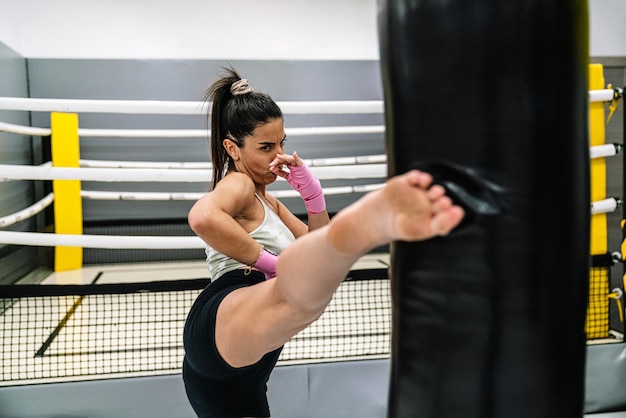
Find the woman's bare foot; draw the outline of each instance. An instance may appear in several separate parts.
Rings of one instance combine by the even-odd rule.
[[[364,253],[375,247],[395,240],[412,241],[423,240],[447,234],[460,223],[464,215],[463,208],[452,204],[450,198],[446,196],[444,188],[438,185],[432,185],[432,178],[429,174],[415,170],[408,173],[391,178],[382,189],[370,193],[357,202],[336,215],[330,227],[328,239],[338,251],[345,254]]]

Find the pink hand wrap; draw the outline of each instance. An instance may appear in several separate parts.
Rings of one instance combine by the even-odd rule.
[[[265,274],[266,281],[275,277],[276,277],[276,267],[278,256],[271,253],[265,249],[263,249],[258,258],[254,264],[253,267],[259,270]]]
[[[307,166],[304,164],[301,166],[290,166],[289,168],[290,172],[285,180],[300,194],[304,201],[308,213],[314,214],[318,214],[322,212],[326,209],[326,205],[322,187],[319,180],[315,177]]]

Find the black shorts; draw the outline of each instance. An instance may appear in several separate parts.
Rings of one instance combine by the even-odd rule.
[[[189,312],[183,334],[185,353],[183,364],[183,378],[188,399],[197,415],[202,418],[209,417],[237,418],[244,417],[270,417],[267,396],[267,382],[282,349],[278,349],[267,354],[258,362],[252,365],[240,368],[234,368],[227,364],[219,354],[215,342],[215,325],[217,309],[226,295],[236,289],[256,284],[266,280],[262,272],[252,271],[248,276],[242,270],[236,270],[225,274],[205,288],[198,297]]]

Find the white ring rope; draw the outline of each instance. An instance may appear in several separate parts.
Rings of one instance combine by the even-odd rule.
[[[184,169],[178,170],[156,169],[141,169],[73,168],[0,164],[0,180],[71,180],[113,182],[208,182],[211,177],[211,172],[207,170],[194,170]],[[311,167],[312,172],[321,180],[338,179],[381,178],[386,177],[386,164],[368,164],[364,165],[328,167]]]
[[[79,235],[44,233],[0,231],[0,243],[3,244],[36,246],[62,246],[92,248],[111,249],[192,249],[205,248],[205,244],[199,237],[193,236],[186,237],[174,236],[137,236]]]
[[[78,235],[43,233],[0,231],[0,244],[39,246],[62,246],[107,249],[196,249],[205,248],[204,242],[198,237],[162,236],[126,236],[84,235]],[[620,201],[616,199],[606,199],[613,200],[613,205],[617,206]],[[601,202],[594,202],[595,205]]]
[[[360,134],[385,134],[385,127],[382,125],[374,125],[370,126],[364,125],[362,126],[343,126],[321,127],[299,127],[285,128],[285,133],[288,137],[292,136],[323,135],[337,135]]]
[[[0,97],[0,109],[9,110],[48,112],[95,113],[130,114],[153,114],[192,115],[205,113],[206,109],[210,109],[210,103],[194,101],[130,100],[97,100],[63,99],[23,98],[15,97]],[[372,114],[383,113],[383,101],[379,100],[372,101],[336,101],[298,102],[292,101],[276,102],[284,114]]]
[[[357,156],[349,157],[334,157],[328,158],[306,159],[302,159],[309,167],[323,166],[332,166],[349,165],[368,164],[385,163],[387,162],[387,158],[386,154],[378,154],[376,155]]]
[[[208,138],[210,135],[210,129],[106,129],[99,129],[79,128],[78,133],[80,137],[104,137],[127,138]],[[301,136],[328,135],[376,134],[385,134],[385,129],[383,125],[362,125],[360,126],[341,126],[319,127],[290,127],[285,128],[285,133],[288,137]]]
[[[50,193],[42,199],[27,208],[13,214],[7,215],[0,218],[0,227],[4,227],[12,225],[18,222],[29,218],[39,213],[47,207],[53,202],[54,198],[53,193]]]
[[[2,122],[0,122],[0,132],[4,132],[17,134],[37,136],[51,136],[51,128],[42,128],[19,125]]]
[[[117,200],[140,201],[196,201],[205,195],[205,193],[186,193],[176,192],[172,193],[166,192],[129,192],[107,191],[94,191],[82,190],[80,193],[81,197],[91,200]],[[384,184],[373,184],[369,185],[343,186],[323,188],[324,195],[333,195],[359,193],[364,193],[381,188]],[[288,198],[296,198],[301,196],[294,190],[270,190],[268,193],[279,199]]]
[[[210,135],[210,130],[206,129],[102,129],[78,128],[78,135],[82,138],[142,138],[146,139],[169,138],[208,138]],[[313,127],[285,128],[285,132],[288,137],[300,136],[329,135],[374,134],[384,134],[385,130],[383,125],[376,125],[366,126],[347,126]],[[47,136],[51,135],[51,128],[37,128],[0,122],[0,131],[17,134],[40,136]]]
[[[614,143],[612,144],[607,144],[592,146],[590,148],[590,159],[600,158],[612,156],[616,155],[621,152],[623,148],[622,144]]]
[[[104,191],[93,191],[81,190],[80,194],[82,198],[93,200],[118,200],[141,201],[196,201],[206,194],[204,193],[191,193],[143,192],[126,192]],[[29,218],[39,213],[50,205],[55,198],[52,192],[38,202],[23,210],[0,218],[0,227],[4,227],[12,225],[18,222]],[[366,193],[383,187],[383,184],[371,184],[369,185],[343,186],[337,187],[324,188],[325,195],[332,195],[358,193]],[[277,198],[291,198],[300,197],[296,191],[291,190],[268,191]]]
[[[44,233],[0,231],[0,243],[14,245],[45,246],[62,246],[107,249],[200,249],[205,248],[205,243],[197,236],[190,237],[170,236],[118,236],[90,235],[77,235]],[[380,188],[382,185],[353,186],[344,188],[362,192],[367,192]]]
[[[164,114],[189,115],[203,113],[206,109],[210,109],[210,103],[194,101],[132,100],[95,100],[61,99],[25,98],[15,97],[0,97],[0,109],[7,110],[37,111],[42,112],[102,113],[125,114]],[[382,99],[371,101],[336,101],[300,102],[289,101],[277,102],[284,114],[366,114],[383,113],[384,107]],[[603,89],[601,90],[589,90],[589,102],[606,101],[612,101],[615,97],[615,89]]]
[[[76,235],[44,233],[0,231],[0,243],[14,245],[45,246],[64,246],[90,248],[113,249],[196,249],[206,247],[199,237],[159,236],[114,236],[92,235]],[[612,198],[592,203],[592,213],[600,213],[613,211],[622,204],[620,199]],[[374,190],[383,186],[381,185],[369,185],[367,186],[353,186],[363,192]],[[52,200],[52,193],[35,205],[46,207],[47,200]]]
[[[600,90],[590,90],[588,94],[590,102],[608,102],[612,101],[615,97],[616,91],[613,89],[602,89]]]
[[[80,166],[84,168],[150,168],[159,169],[199,169],[210,170],[213,165],[209,162],[149,162],[127,161],[99,160],[81,159],[79,161]]]
[[[210,170],[213,165],[209,162],[143,162],[81,159],[79,162],[81,167],[92,168],[148,168],[171,169],[205,169]],[[342,166],[377,163],[386,163],[387,159],[386,154],[379,154],[375,155],[346,157],[338,157],[311,159],[302,159],[309,167],[326,166]]]
[[[623,205],[622,199],[612,197],[599,201],[595,201],[591,203],[591,214],[597,214],[613,212]]]
[[[78,135],[82,138],[100,138],[104,137],[115,138],[147,138],[151,139],[160,138],[208,138],[210,134],[210,131],[206,129],[102,129],[78,128]]]
[[[210,172],[205,170],[172,170],[150,169],[112,169],[90,168],[77,168],[30,166],[20,165],[3,165],[0,165],[0,180],[71,180],[115,182],[207,182],[210,177]]]
[[[205,195],[205,193],[158,192],[130,192],[108,191],[99,191],[81,190],[80,195],[82,198],[90,200],[102,200],[147,201],[196,201]]]

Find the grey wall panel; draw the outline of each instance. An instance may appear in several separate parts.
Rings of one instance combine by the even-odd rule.
[[[34,266],[41,266],[41,260],[45,260],[49,252],[35,247],[19,247],[0,244],[0,283],[12,283],[31,271]],[[17,97],[28,97],[27,60],[0,42],[0,96]],[[41,162],[42,139],[22,135],[0,132],[0,163],[26,165]],[[0,217],[12,214],[27,207],[43,196],[44,192],[44,182],[22,181],[0,182]],[[2,228],[2,230],[23,231],[41,230],[45,226],[44,213],[36,216]],[[25,126],[30,125],[30,117],[28,112],[0,110],[0,121]]]
[[[116,99],[143,100],[201,100],[206,90],[224,66],[233,65],[243,77],[247,77],[256,90],[267,92],[277,101],[358,100],[382,100],[378,61],[276,61],[142,60],[62,60],[30,59],[29,66],[31,97],[43,98]],[[81,142],[81,157],[88,159],[143,161],[209,161],[208,139],[144,139],[84,138]],[[297,150],[303,158],[315,158],[379,154],[384,153],[383,135],[340,135],[333,137],[325,136],[288,138],[287,151]],[[126,219],[180,219],[185,217],[192,203],[178,202],[155,203],[138,202],[84,201],[84,220],[91,221]],[[80,116],[80,126],[86,128],[175,128],[204,129],[208,125],[204,116],[177,116],[86,114]],[[286,115],[285,127],[351,125],[382,125],[382,115]],[[95,183],[85,184],[83,188],[91,190],[195,192],[205,192],[208,180],[206,184],[155,184]],[[331,211],[338,210],[355,200],[356,195],[328,196],[328,206]],[[33,126],[49,126],[49,114],[37,113],[33,115]],[[285,204],[292,210],[303,213],[303,206],[295,199],[286,199]],[[381,178],[366,183],[380,183]],[[354,184],[350,180],[342,184]]]
[[[190,418],[195,416],[186,398],[181,375],[175,375],[31,385],[0,388],[0,416],[20,418],[62,417],[152,417],[171,417]],[[276,367],[268,383],[268,396],[273,417],[330,418],[382,418],[386,416],[389,379],[389,359],[383,359]],[[624,344],[609,345],[589,346],[587,355],[586,400],[584,410],[590,417],[605,410],[624,411],[623,385],[624,381]],[[626,412],[605,415],[612,418],[624,417]]]
[[[18,386],[14,387],[0,387],[0,416],[16,418],[88,417],[93,418],[113,417],[118,418],[190,418],[195,417],[186,397],[181,374],[163,376],[128,378]],[[364,360],[358,361],[276,367],[268,383],[268,398],[273,418],[385,418],[388,386],[388,360]]]
[[[591,345],[587,347],[586,382],[585,411],[591,413],[614,411],[626,411],[626,398],[624,390],[624,386],[626,383],[626,375],[625,371],[626,365],[626,344],[620,343],[618,344],[607,344]]]
[[[27,97],[28,91],[26,73],[26,60],[4,45],[0,44],[0,84],[0,96],[21,97]],[[33,201],[32,186],[30,182],[24,181],[14,181],[10,182],[0,182],[0,216],[7,215],[17,210],[22,209]],[[0,132],[0,163],[7,164],[30,164],[32,157],[31,141],[29,137],[4,132]],[[0,121],[22,125],[29,125],[29,116],[28,112],[8,111],[0,110]]]

